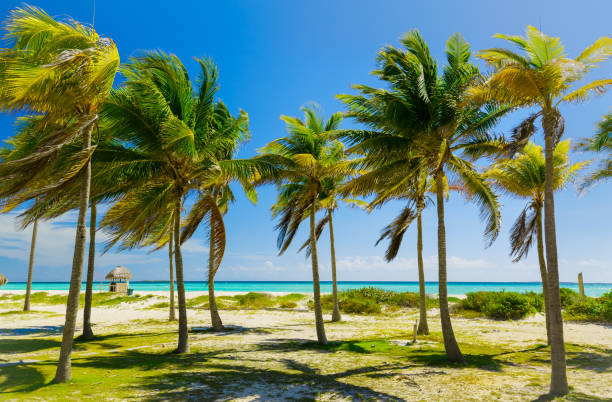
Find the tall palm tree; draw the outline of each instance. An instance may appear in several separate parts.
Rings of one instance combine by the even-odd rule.
[[[403,176],[404,172],[398,171],[389,172],[385,166],[379,168],[374,168],[348,183],[343,189],[345,193],[350,194],[360,187],[361,182],[369,182],[375,186],[368,189],[366,195],[373,192],[377,195],[370,205],[370,209],[381,206],[386,202],[394,199],[407,201],[407,205],[393,221],[385,227],[376,245],[388,238],[389,244],[384,258],[389,262],[394,259],[399,251],[404,234],[413,221],[417,219],[417,258],[419,285],[419,321],[417,329],[417,334],[429,334],[427,318],[427,297],[425,289],[423,250],[422,212],[432,201],[427,193],[435,193],[435,184],[424,170],[414,176],[412,180],[405,182],[391,193],[386,191],[403,177],[396,177],[397,173]]]
[[[485,236],[492,242],[499,232],[500,220],[497,197],[471,161],[486,152],[498,150],[501,141],[488,133],[500,117],[507,113],[509,107],[475,106],[466,99],[467,89],[481,77],[477,67],[470,62],[470,47],[460,34],[451,35],[446,44],[446,65],[441,75],[438,71],[438,65],[417,30],[408,32],[401,41],[405,49],[386,46],[378,54],[379,68],[372,73],[388,85],[387,89],[378,89],[362,85],[354,85],[360,95],[338,95],[349,109],[349,116],[368,126],[368,130],[347,130],[343,135],[353,146],[348,151],[365,155],[364,169],[378,169],[379,174],[359,177],[352,185],[352,191],[359,194],[378,193],[381,199],[391,196],[424,173],[434,182],[438,217],[438,246],[440,315],[447,358],[452,361],[464,361],[453,331],[448,307],[444,200],[447,189],[447,177],[452,178],[480,208],[481,216],[486,222]],[[384,191],[377,191],[381,184],[385,187]]]
[[[293,240],[302,221],[308,216],[310,226],[310,252],[313,280],[314,308],[317,339],[320,344],[327,344],[320,299],[320,288],[315,214],[321,208],[320,199],[326,180],[337,180],[346,178],[351,172],[351,163],[344,158],[344,145],[333,137],[333,133],[343,119],[340,112],[333,114],[325,123],[317,105],[304,106],[305,121],[295,117],[281,116],[286,125],[288,136],[276,140],[260,149],[260,159],[277,166],[280,170],[282,184],[279,188],[279,202],[272,210],[274,217],[281,216],[277,228],[279,232],[277,243],[281,254],[285,252]]]
[[[612,112],[604,116],[601,122],[599,122],[595,135],[590,138],[584,140],[579,143],[577,148],[583,151],[602,152],[607,152],[607,154],[600,163],[600,167],[588,175],[581,184],[581,190],[584,190],[589,187],[600,181],[606,180],[612,178]]]
[[[45,142],[30,155],[12,163],[7,162],[0,165],[0,175],[12,171],[19,176],[16,181],[23,185],[0,195],[3,199],[8,199],[6,206],[11,208],[27,200],[60,188],[72,180],[80,180],[81,187],[73,263],[60,355],[55,381],[64,382],[71,378],[71,366],[70,361],[81,283],[86,235],[86,214],[89,201],[90,173],[91,134],[97,120],[99,111],[112,85],[119,62],[117,48],[112,40],[100,37],[95,30],[72,20],[65,22],[56,21],[40,9],[27,6],[11,11],[6,24],[6,37],[12,47],[0,52],[0,108],[5,111],[23,111],[40,115],[40,123],[36,128],[45,138]],[[73,142],[79,137],[82,147],[80,158],[55,181],[44,181],[42,185],[35,180],[54,159],[63,146]]]
[[[100,148],[95,156],[95,164],[99,163],[102,174],[100,179],[120,195],[103,219],[100,226],[112,235],[106,250],[117,244],[122,248],[167,244],[171,227],[174,246],[174,257],[178,296],[179,324],[178,353],[185,353],[189,351],[181,243],[181,219],[186,198],[208,190],[221,177],[241,177],[251,195],[252,186],[247,182],[258,173],[258,162],[247,160],[218,160],[219,154],[232,151],[248,136],[248,115],[243,111],[234,118],[223,103],[214,97],[218,89],[217,70],[212,61],[207,59],[197,59],[202,72],[195,89],[185,68],[177,57],[159,52],[150,52],[132,59],[121,69],[126,79],[122,87],[112,92],[104,107],[101,122],[103,129],[115,133],[119,141]],[[203,219],[209,210],[202,209]]]
[[[550,344],[550,318],[548,300],[547,272],[544,251],[542,224],[542,211],[544,207],[545,177],[545,159],[541,147],[529,142],[519,154],[512,159],[502,160],[493,165],[485,174],[492,182],[494,186],[511,195],[521,198],[528,198],[529,202],[517,219],[512,227],[510,239],[512,261],[517,262],[527,256],[535,237],[545,305],[546,325],[548,343]],[[573,181],[578,171],[584,167],[588,162],[577,163],[570,166],[569,157],[570,139],[559,143],[556,147],[553,155],[554,167],[554,178],[553,189],[562,190],[569,182]]]
[[[558,108],[560,104],[584,102],[594,95],[602,94],[612,83],[612,79],[600,79],[578,87],[572,87],[573,83],[584,78],[587,73],[601,62],[612,56],[612,37],[601,37],[574,59],[568,57],[559,38],[551,37],[528,25],[525,36],[495,35],[518,48],[519,52],[504,48],[483,49],[478,55],[496,70],[486,81],[473,88],[472,95],[475,102],[496,101],[527,107],[535,107],[539,110],[530,116],[516,129],[514,134],[515,150],[519,150],[535,132],[535,120],[540,116],[544,134],[545,148],[546,174],[544,206],[544,226],[548,275],[551,340],[551,359],[552,371],[550,392],[557,396],[569,393],[566,371],[565,348],[563,337],[563,323],[561,311],[554,206],[554,174],[553,153],[564,132],[564,120]]]
[[[35,137],[32,137],[30,119],[21,117],[18,121],[20,128],[20,134],[5,141],[8,145],[0,149],[0,161],[5,162],[13,160],[18,160],[29,154],[35,143]],[[38,217],[29,222],[22,221],[21,227],[24,229],[31,223],[33,229],[31,240],[28,267],[26,291],[23,311],[27,312],[30,311],[31,305],[30,301],[31,297],[31,289],[33,276],[34,260],[38,228]],[[9,179],[5,177],[4,184],[9,184]],[[37,197],[35,203],[39,200]]]

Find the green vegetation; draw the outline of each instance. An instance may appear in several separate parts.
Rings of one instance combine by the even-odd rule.
[[[216,298],[218,307],[222,309],[260,309],[277,307],[293,309],[298,306],[297,302],[304,300],[306,295],[298,293],[293,293],[280,296],[274,296],[266,293],[250,292],[244,295],[226,296],[221,296]],[[208,295],[203,295],[194,298],[188,299],[186,303],[187,307],[193,308],[195,307],[209,309],[209,300]],[[156,307],[157,305],[152,306]]]
[[[597,298],[586,297],[582,299],[576,294],[579,297],[572,298],[568,305],[565,305],[564,318],[570,320],[600,322],[612,323],[612,289],[610,291]]]
[[[478,292],[471,292],[467,294],[465,299],[460,302],[460,306],[465,309],[480,312],[491,318],[500,319],[520,319],[542,310],[543,306],[543,298],[541,294],[537,294],[533,292],[525,293],[507,292],[503,291],[499,292],[491,292],[482,291]]]
[[[339,292],[339,303],[341,311],[350,314],[378,314],[384,311],[395,311],[401,308],[419,308],[419,294],[412,292],[400,292],[385,290],[373,287],[366,287],[358,289],[352,289]],[[332,295],[324,295],[321,299],[323,310],[330,311],[333,307],[333,302]],[[427,307],[431,308],[439,306],[437,298],[427,298]],[[460,301],[457,297],[450,301]]]
[[[147,300],[157,296],[147,294],[143,296],[135,294],[131,296],[110,292],[104,292],[102,293],[93,293],[93,298],[92,305],[99,307],[116,305],[122,303],[135,303]],[[47,305],[51,305],[66,304],[67,300],[67,295],[55,294],[55,295],[44,292],[33,292],[30,299],[32,304]],[[18,295],[4,294],[0,296],[0,300],[5,300],[13,302],[24,300],[25,295]],[[85,302],[85,294],[80,294],[79,299],[79,307],[83,307]]]
[[[459,302],[461,314],[468,316],[476,316],[470,312],[477,312],[491,318],[507,320],[512,319],[520,319],[538,312],[542,312],[544,307],[544,300],[541,293],[529,292],[524,293],[508,292],[490,292],[482,291],[467,294],[465,299]],[[589,297],[581,298],[577,292],[567,288],[560,288],[561,302],[565,319],[577,321],[603,322],[612,323],[612,290],[598,298]]]

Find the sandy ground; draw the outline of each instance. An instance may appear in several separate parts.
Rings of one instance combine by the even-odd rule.
[[[533,367],[508,367],[503,373],[495,373],[476,368],[433,368],[425,366],[400,366],[373,355],[371,364],[391,365],[387,377],[357,379],[362,385],[369,384],[367,389],[380,389],[379,393],[368,394],[374,399],[387,399],[383,394],[409,400],[529,400],[545,391],[549,367],[544,365]],[[278,352],[261,350],[252,351],[250,346],[285,340],[316,340],[312,311],[243,310],[222,310],[221,314],[224,324],[250,328],[247,332],[226,337],[224,347],[232,350],[233,359],[248,354],[248,361],[258,361],[267,367],[276,367],[281,361]],[[486,343],[508,345],[518,349],[545,343],[545,329],[543,315],[536,315],[520,321],[497,321],[481,318],[453,318],[455,333],[459,340],[479,340]],[[393,340],[404,344],[418,315],[417,311],[409,310],[386,316],[343,315],[343,323],[326,325],[328,340],[361,339],[380,336],[387,331],[393,339],[403,332],[405,338]],[[138,292],[160,296],[140,303],[125,304],[111,307],[95,307],[92,313],[95,333],[103,333],[118,325],[127,324],[134,320],[167,319],[167,310],[146,307],[164,300],[168,292]],[[569,369],[568,375],[575,392],[580,392],[602,400],[612,398],[612,367],[608,365],[601,370]],[[56,328],[64,324],[65,306],[61,305],[36,306],[35,310],[52,312],[54,315],[23,316],[12,318],[0,317],[0,343],[3,336],[25,328]],[[565,323],[565,343],[594,347],[612,354],[612,327],[594,324]],[[292,358],[305,365],[316,367],[319,373],[332,372],[338,368],[308,350],[293,353]],[[274,393],[264,385],[250,385],[250,394],[243,400],[266,400],[278,398],[278,390]],[[207,327],[210,323],[208,310],[190,309],[188,315],[190,327]],[[190,343],[198,345],[215,345],[220,338],[192,334]],[[438,312],[434,309],[428,311],[430,331],[440,331]],[[540,388],[528,386],[528,379],[540,377]],[[321,399],[344,399],[342,396],[321,392]],[[290,390],[293,397],[304,396],[299,387]],[[347,353],[342,361],[350,367],[350,359],[356,358]],[[202,295],[206,292],[188,292],[187,298]],[[77,334],[82,320],[81,310],[77,322]],[[9,361],[11,357],[0,355],[0,360]],[[236,292],[216,292],[220,295],[230,295]],[[8,310],[0,304],[0,313]],[[19,293],[1,290],[0,293]]]

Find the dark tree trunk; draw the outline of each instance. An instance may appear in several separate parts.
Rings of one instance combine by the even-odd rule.
[[[175,262],[178,297],[179,321],[179,331],[178,344],[176,352],[179,353],[189,353],[188,331],[185,292],[183,274],[183,262],[182,257],[180,236],[182,204],[182,195],[179,195],[177,199],[174,215]]]
[[[91,327],[91,317],[93,281],[94,277],[95,249],[95,240],[97,220],[97,209],[96,202],[92,200],[90,207],[90,231],[89,248],[88,263],[87,276],[84,311],[84,320],[82,338],[85,339],[94,339],[94,334]]]
[[[312,202],[310,217],[310,231],[311,253],[313,284],[313,296],[315,319],[317,338],[319,344],[327,344],[327,340],[325,332],[320,296],[320,286],[318,266],[318,256],[317,252],[315,226],[316,202],[316,197]]]
[[[418,267],[419,285],[420,303],[419,308],[420,312],[419,321],[417,332],[419,334],[429,334],[427,319],[427,304],[425,287],[424,268],[423,257],[422,253],[423,251],[422,228],[422,217],[420,212],[417,217],[417,249]]]
[[[70,285],[69,290],[59,360],[54,381],[59,383],[68,382],[71,378],[71,356],[73,340],[79,304],[79,297],[82,280],[85,246],[87,236],[86,217],[89,201],[91,173],[91,164],[89,160],[82,174],[78,217]],[[83,131],[83,150],[89,150],[91,143],[91,133],[93,129],[93,123]]]
[[[549,305],[551,340],[551,380],[550,393],[554,395],[566,395],[569,391],[566,370],[566,355],[564,342],[563,325],[560,296],[556,238],[554,203],[554,190],[553,186],[554,168],[553,162],[554,142],[554,134],[559,112],[555,109],[545,110],[543,117],[543,126],[545,137],[545,187],[544,210],[544,226],[547,262],[549,297]]]
[[[38,219],[35,219],[33,225],[33,229],[31,242],[31,246],[29,258],[28,272],[26,293],[24,305],[24,309],[23,310],[27,312],[30,311],[30,301],[32,281],[33,273],[34,257],[36,244],[38,223]]]
[[[451,322],[448,303],[447,286],[446,246],[444,207],[444,187],[442,174],[438,174],[436,178],[437,198],[438,230],[438,248],[439,270],[439,299],[441,324],[447,358],[448,360],[456,362],[465,362],[464,358],[458,346],[453,330]]]
[[[168,247],[169,255],[169,260],[170,282],[170,290],[169,313],[169,321],[173,321],[176,320],[175,313],[175,303],[174,305],[175,298],[174,291],[175,283],[174,285],[173,252],[173,231],[171,230],[169,237],[169,243]]]
[[[333,309],[331,321],[333,322],[337,322],[341,321],[341,317],[338,298],[338,296],[336,266],[335,245],[333,224],[332,215],[332,210],[330,209],[328,210],[329,224],[330,242],[331,258],[332,280],[332,287]]]
[[[211,326],[214,331],[223,331],[224,327],[217,308],[214,290],[215,262],[214,264],[215,253],[214,224],[211,218],[209,253],[208,285],[209,309],[211,317]]]
[[[548,285],[547,272],[544,251],[544,247],[542,229],[542,224],[541,209],[536,212],[536,219],[537,245],[538,259],[542,283],[545,313],[547,340],[549,346],[551,342],[550,329],[550,321],[548,289]]]

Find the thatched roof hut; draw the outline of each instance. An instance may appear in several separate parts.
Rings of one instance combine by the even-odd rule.
[[[126,267],[122,266],[117,266],[106,275],[105,279],[110,281],[109,288],[109,292],[128,293],[129,285],[129,281],[132,277],[131,273]]]
[[[128,281],[132,278],[132,274],[131,273],[126,267],[122,266],[118,266],[113,269],[106,275],[105,279],[112,281],[122,281],[120,280]]]
[[[5,285],[8,281],[6,277],[4,275],[0,274],[0,286],[1,286]]]

